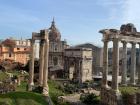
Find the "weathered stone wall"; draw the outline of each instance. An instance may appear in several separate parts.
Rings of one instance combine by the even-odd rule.
[[[140,105],[140,93],[137,93],[137,98],[136,99],[137,105]]]
[[[79,81],[80,82],[84,82],[88,80],[90,80],[88,81],[92,80],[92,50],[87,48],[78,48],[74,47],[76,48],[70,48],[65,50],[65,58],[67,58],[67,60],[65,60],[65,71],[68,71],[69,75],[69,77],[67,78],[71,79],[75,79]]]
[[[101,105],[122,105],[121,94],[118,92],[116,92],[110,89],[105,88],[101,88]]]
[[[124,105],[140,105],[140,93],[135,93],[137,94],[125,95],[125,97],[123,97],[123,101]]]

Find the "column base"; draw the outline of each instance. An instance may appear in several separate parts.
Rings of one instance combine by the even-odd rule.
[[[124,87],[128,85],[126,83],[122,83],[121,86],[125,86]]]
[[[138,80],[137,85],[140,86],[140,80]]]
[[[43,95],[45,96],[49,96],[49,91],[48,87],[43,87]]]
[[[34,86],[34,83],[30,83],[32,84],[28,84],[28,91],[32,91]]]
[[[106,84],[107,85],[102,85],[103,88],[110,89],[112,87],[110,87]]]
[[[130,83],[131,86],[136,86],[136,83]]]
[[[140,83],[137,83],[136,86],[140,87]]]
[[[119,90],[108,89],[106,88],[101,88],[101,105],[123,105],[122,96],[120,92],[119,91]]]

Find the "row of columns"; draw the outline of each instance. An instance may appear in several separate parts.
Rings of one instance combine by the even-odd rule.
[[[131,59],[130,74],[130,83],[131,85],[135,85],[136,83],[135,79],[136,75],[135,76],[136,72],[136,43],[130,43],[132,44],[131,53]],[[122,74],[122,84],[124,85],[128,84],[126,83],[127,81],[127,46],[126,48],[127,42],[123,42],[123,56],[122,67],[123,67],[122,71],[123,69]],[[140,82],[140,69],[138,72],[138,83],[137,83],[139,86]],[[139,64],[138,62],[140,68],[140,50],[139,52]],[[139,43],[139,47],[140,49],[140,45]]]
[[[118,84],[119,68],[119,40],[116,38],[114,38],[113,41],[113,64],[112,79],[112,89],[117,90],[118,90]],[[108,87],[107,81],[108,69],[108,40],[104,40],[104,45],[103,60],[103,79],[102,81],[103,87]],[[131,55],[131,64],[130,79],[130,83],[131,85],[135,85],[135,81],[136,65],[136,43],[130,43],[132,44]],[[123,54],[122,69],[122,84],[124,85],[128,84],[126,83],[127,79],[127,42],[122,42],[123,44]],[[138,72],[138,84],[140,84],[140,69]],[[140,60],[139,62],[139,67],[140,65]],[[139,46],[140,48],[140,43]]]
[[[49,45],[48,34],[47,30],[41,30],[40,35],[41,38],[40,43],[40,52],[39,50],[40,56],[40,61],[39,59],[40,64],[39,69],[39,85],[43,87],[43,93],[44,95],[48,95],[48,83],[47,85],[48,77],[48,65],[49,49]],[[30,64],[29,77],[29,81],[28,90],[31,91],[32,91],[34,84],[34,65],[35,49],[35,39],[32,38],[31,43],[31,49],[30,60]],[[33,35],[34,37],[34,32]]]

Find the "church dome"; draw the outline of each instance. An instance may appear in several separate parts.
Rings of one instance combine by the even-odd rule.
[[[55,25],[54,18],[51,25],[51,27],[49,29],[49,41],[54,41],[52,42],[56,41],[60,41],[61,39],[61,35],[59,31],[56,27]]]

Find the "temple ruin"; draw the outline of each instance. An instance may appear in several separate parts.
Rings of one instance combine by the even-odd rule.
[[[48,34],[48,30],[46,29],[42,30],[40,30],[40,33],[33,32],[32,34],[31,45],[30,63],[29,78],[29,82],[28,89],[30,92],[33,88],[34,84],[34,65],[35,49],[35,42],[36,40],[40,40],[40,57],[39,61],[40,59],[39,63],[40,61],[39,72],[39,85],[43,87],[43,93],[46,97],[48,94],[48,83],[47,85],[48,77],[48,61],[49,45]]]
[[[103,104],[108,105],[122,105],[121,97],[121,93],[120,93],[118,88],[119,86],[118,82],[119,70],[119,42],[122,42],[123,46],[123,58],[122,62],[123,66],[122,71],[122,82],[121,84],[125,86],[129,85],[133,86],[137,86],[140,85],[140,69],[138,72],[138,79],[136,83],[136,79],[136,44],[139,44],[139,49],[140,47],[140,32],[138,32],[133,24],[129,23],[130,24],[122,25],[120,29],[121,30],[113,29],[105,29],[98,31],[103,34],[103,40],[102,40],[104,44],[103,59],[103,76],[102,81],[101,96],[101,100]],[[111,40],[113,43],[113,50],[112,71],[112,86],[110,87],[109,88],[107,80],[108,70],[108,44]],[[130,76],[130,80],[131,81],[127,82],[127,45],[129,42],[132,46],[131,51],[131,65]],[[140,66],[140,61],[139,64]]]

